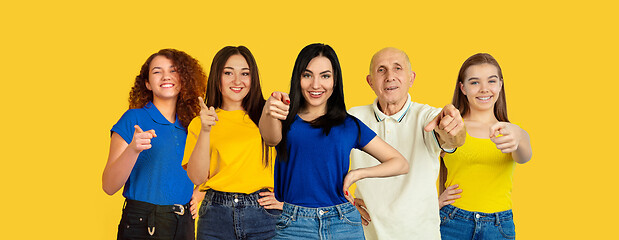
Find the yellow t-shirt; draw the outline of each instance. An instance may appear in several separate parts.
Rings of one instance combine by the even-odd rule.
[[[200,186],[200,191],[205,191],[210,188],[215,190],[224,192],[251,193],[264,188],[268,188],[272,190],[274,185],[273,166],[274,151],[269,148],[270,154],[270,164],[266,167],[263,165],[261,136],[258,128],[244,110],[228,111],[217,109],[216,112],[219,119],[211,129],[210,136],[210,165],[209,180]],[[196,144],[201,128],[201,121],[199,117],[193,119],[188,127],[188,132],[184,156],[182,166],[186,165]]]
[[[509,210],[512,206],[511,196],[515,163],[509,153],[502,153],[490,139],[473,138],[467,133],[465,144],[457,149],[455,153],[445,155],[443,159],[448,172],[445,187],[457,184],[462,191],[460,199],[456,199],[452,205],[465,210],[478,212],[491,213]]]

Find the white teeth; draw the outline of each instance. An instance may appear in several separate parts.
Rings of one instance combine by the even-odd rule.
[[[491,98],[491,96],[487,96],[489,97],[478,97],[478,99],[483,100],[487,100]]]
[[[324,92],[310,92],[311,95],[316,95],[314,96],[320,95]]]
[[[230,89],[234,91],[239,91],[243,88],[238,88],[232,87]]]
[[[160,86],[165,88],[166,87],[171,87],[174,85],[170,83],[166,84],[163,84]]]

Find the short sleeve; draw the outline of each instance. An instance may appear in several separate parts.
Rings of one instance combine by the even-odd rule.
[[[133,138],[133,134],[135,130],[134,125],[138,124],[137,118],[136,111],[131,109],[131,110],[126,111],[118,121],[112,128],[110,132],[110,136],[114,131],[118,134],[125,140],[127,144],[130,144]]]
[[[359,140],[355,146],[356,149],[361,149],[367,145],[377,134],[361,121],[352,115],[351,118],[353,118],[354,122],[358,123],[359,137],[358,141]],[[356,126],[358,124],[355,124],[355,128]]]
[[[190,123],[188,127],[187,126],[188,131],[185,146],[184,154],[182,162],[182,165],[185,169],[190,157],[197,142],[197,139],[201,129],[201,122],[200,117],[195,117]]]

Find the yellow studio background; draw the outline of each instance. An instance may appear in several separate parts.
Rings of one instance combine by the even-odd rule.
[[[584,2],[560,1],[474,2],[350,1],[316,1],[295,3],[274,1],[239,2],[107,1],[4,1],[0,9],[2,104],[2,165],[0,172],[3,210],[2,239],[115,239],[123,201],[120,191],[109,197],[101,190],[101,176],[107,157],[110,138],[109,130],[127,108],[128,92],[141,66],[149,55],[162,48],[178,48],[199,59],[207,72],[215,52],[227,45],[246,45],[258,61],[265,97],[275,90],[287,91],[294,60],[303,46],[315,42],[327,43],[335,49],[342,63],[347,107],[372,103],[374,94],[365,81],[372,53],[386,46],[399,47],[409,54],[417,77],[411,90],[412,100],[438,107],[450,103],[459,67],[466,58],[477,52],[488,52],[495,56],[503,68],[510,119],[530,133],[535,154],[531,162],[517,166],[514,177],[513,202],[518,239],[604,239],[612,236],[618,214],[614,181],[619,164],[614,150],[617,131],[614,105],[618,87],[616,71],[619,63],[617,2],[592,0]]]

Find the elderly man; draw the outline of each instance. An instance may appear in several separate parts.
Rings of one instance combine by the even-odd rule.
[[[378,96],[373,104],[351,108],[349,113],[357,117],[374,131],[384,140],[399,151],[409,162],[410,169],[408,174],[384,179],[367,179],[357,182],[355,204],[363,217],[365,235],[367,239],[440,239],[440,225],[438,200],[436,182],[439,172],[439,157],[441,150],[451,152],[457,147],[464,144],[465,134],[464,124],[458,110],[450,104],[441,109],[413,102],[408,92],[415,79],[408,56],[401,50],[394,48],[385,48],[376,53],[372,58],[367,82]],[[362,151],[354,150],[351,154],[351,169],[373,166],[379,164],[377,160]]]

